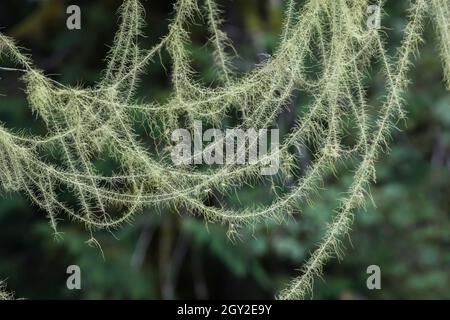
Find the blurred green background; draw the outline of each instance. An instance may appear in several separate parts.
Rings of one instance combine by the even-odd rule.
[[[339,197],[353,175],[347,170],[338,180],[331,177],[325,181],[326,189],[318,200],[296,221],[289,221],[286,225],[266,224],[242,232],[241,239],[230,242],[222,226],[206,225],[202,220],[189,216],[181,218],[168,210],[160,215],[149,209],[135,219],[133,224],[113,233],[99,233],[96,238],[101,243],[105,259],[98,249],[87,246],[88,235],[82,226],[65,221],[61,226],[63,240],[55,241],[45,215],[21,194],[0,194],[0,279],[5,279],[17,297],[85,299],[99,298],[174,299],[179,298],[208,299],[272,298],[296,272],[320,239]],[[432,22],[428,21],[425,33],[426,42],[411,74],[412,84],[405,98],[409,116],[407,122],[397,124],[403,130],[394,132],[391,152],[377,163],[378,179],[371,189],[376,206],[369,202],[366,210],[357,212],[350,239],[345,239],[345,255],[342,261],[332,260],[325,267],[323,280],[315,281],[314,299],[385,299],[450,298],[450,93],[445,91]],[[50,0],[46,1],[2,0],[0,6],[0,30],[17,39],[21,46],[29,49],[36,64],[55,79],[64,83],[92,85],[98,80],[105,65],[104,59],[117,27],[119,0],[74,1]],[[282,22],[285,3],[281,0],[220,0],[226,20],[224,27],[239,54],[235,62],[237,69],[245,72],[275,51]],[[0,121],[9,129],[24,129],[32,133],[43,133],[42,124],[27,107],[22,84],[16,73],[1,71],[0,77]],[[146,38],[142,39],[143,47],[150,47],[167,31],[167,18],[172,16],[173,0],[143,1],[147,12]],[[143,99],[162,99],[170,93],[170,75],[157,62],[147,69],[137,96]],[[204,45],[205,29],[197,25],[192,32],[193,44],[191,49],[196,68],[206,82],[213,80],[211,51]],[[382,24],[389,29],[391,48],[398,44],[405,21],[405,10],[409,1],[387,0]],[[77,32],[65,29],[66,7],[71,4],[80,5],[82,12],[82,29]],[[80,265],[82,272],[82,290],[69,291],[66,287],[66,267],[73,264]],[[382,273],[382,290],[368,290],[366,286],[366,268],[373,264],[379,265]],[[262,188],[241,191],[239,197],[247,203],[268,201],[272,195]],[[282,126],[290,126],[303,101],[300,97],[280,121]],[[170,66],[167,55],[162,55],[163,65]],[[373,73],[374,82],[383,82],[381,76]],[[379,93],[375,87],[370,94],[374,100]]]

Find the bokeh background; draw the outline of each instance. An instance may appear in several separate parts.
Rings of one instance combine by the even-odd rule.
[[[329,220],[344,185],[351,179],[351,171],[336,179],[330,176],[319,201],[307,208],[301,217],[284,225],[266,224],[242,232],[240,239],[230,242],[222,226],[206,225],[202,220],[191,216],[180,217],[173,212],[165,211],[160,214],[148,209],[132,223],[113,233],[100,233],[96,236],[105,254],[85,243],[90,237],[80,225],[63,222],[60,228],[64,235],[62,240],[55,241],[45,215],[21,194],[0,194],[0,279],[7,280],[9,288],[15,291],[17,297],[35,298],[94,299],[175,299],[179,298],[210,299],[272,298],[295,273],[321,238],[325,222]],[[425,42],[411,75],[412,83],[405,97],[409,116],[407,122],[397,124],[401,130],[394,132],[391,153],[381,158],[377,166],[379,180],[371,189],[375,205],[368,202],[367,210],[357,211],[350,239],[345,239],[344,260],[331,260],[324,269],[324,279],[315,281],[314,295],[315,299],[387,299],[450,298],[450,93],[445,91],[432,22],[428,21],[425,32]],[[0,30],[17,39],[22,47],[28,48],[37,66],[62,83],[92,85],[98,80],[105,65],[104,59],[117,27],[119,0],[72,1],[54,0],[2,0],[0,4]],[[282,22],[285,2],[281,0],[222,0],[221,4],[226,20],[224,27],[239,54],[235,62],[236,68],[243,72],[252,68],[275,50]],[[18,73],[0,71],[0,120],[7,128],[39,133],[45,132],[41,123],[28,109]],[[147,12],[146,38],[142,39],[142,45],[149,48],[167,31],[167,19],[173,15],[173,1],[165,0],[143,1]],[[144,99],[164,99],[170,92],[170,74],[156,62],[149,67],[136,97]],[[214,78],[210,48],[204,45],[205,31],[200,25],[192,29],[193,44],[190,49],[201,78],[208,82]],[[398,44],[405,22],[405,9],[409,2],[388,0],[385,8],[387,15],[381,20],[391,39],[387,44],[393,48]],[[82,12],[82,30],[70,31],[65,27],[66,7],[71,4],[80,5]],[[66,287],[66,267],[73,264],[80,265],[82,272],[82,290],[69,291]],[[368,290],[366,286],[366,268],[373,264],[379,265],[382,272],[382,290]],[[264,189],[243,190],[238,197],[247,203],[271,200],[272,195]],[[305,102],[299,97],[280,119],[280,126],[290,126],[295,115]],[[372,76],[376,84],[370,94],[374,100],[384,84],[381,76],[375,72]],[[164,66],[170,66],[167,55],[161,57]]]

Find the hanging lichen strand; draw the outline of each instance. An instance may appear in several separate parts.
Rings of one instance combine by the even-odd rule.
[[[144,12],[138,0],[125,0],[121,8],[121,22],[110,53],[103,79],[93,88],[68,87],[52,80],[34,67],[30,59],[20,51],[12,39],[0,34],[0,54],[12,61],[23,70],[28,100],[33,111],[45,121],[48,131],[46,136],[36,137],[13,133],[0,125],[0,185],[4,191],[22,191],[47,213],[51,226],[57,235],[57,222],[63,214],[85,224],[92,237],[95,230],[117,228],[147,207],[158,209],[166,207],[203,216],[208,222],[225,224],[233,236],[244,226],[251,226],[269,219],[281,222],[301,211],[301,206],[312,201],[311,195],[317,192],[323,178],[343,159],[350,159],[357,164],[352,184],[336,211],[323,240],[303,267],[301,275],[279,294],[279,299],[302,299],[312,290],[313,280],[321,271],[322,265],[333,255],[340,253],[340,240],[348,232],[354,210],[364,205],[370,182],[375,179],[375,161],[386,145],[391,129],[399,118],[403,118],[402,93],[407,85],[411,57],[417,52],[424,18],[430,16],[438,32],[445,77],[450,88],[450,5],[448,0],[417,0],[412,3],[403,41],[395,56],[388,56],[384,45],[383,32],[366,26],[368,0],[309,0],[298,10],[294,1],[290,1],[279,46],[275,54],[249,74],[237,75],[233,70],[229,53],[230,42],[221,28],[220,12],[214,0],[204,0],[200,7],[195,0],[178,0],[167,34],[151,50],[142,50],[139,46]],[[196,120],[221,129],[225,117],[234,109],[241,115],[237,127],[262,129],[276,126],[277,117],[290,102],[296,91],[314,98],[297,120],[297,124],[283,140],[278,151],[267,155],[254,163],[238,166],[230,164],[206,169],[193,166],[174,166],[168,152],[172,130],[181,127],[193,127]],[[254,184],[266,180],[275,186],[276,180],[259,175],[261,167],[277,155],[280,159],[279,181],[289,181],[289,186],[271,205],[236,209],[206,205],[205,200],[211,191],[225,193],[247,184]],[[188,52],[190,23],[201,14],[211,35],[209,43],[213,49],[220,85],[213,88],[200,83],[195,77]],[[173,93],[165,103],[138,103],[133,94],[146,67],[163,50],[167,50],[172,62]],[[385,75],[386,91],[384,102],[376,108],[367,104],[364,78],[374,60],[378,61]],[[135,131],[136,121],[143,118],[152,138],[167,146],[152,154]],[[111,175],[102,175],[93,162],[101,156],[115,159],[121,170]],[[297,166],[300,156],[292,150],[305,150],[308,145],[314,151],[308,168],[302,170]],[[357,125],[356,143],[350,146],[344,142],[349,122]],[[69,190],[80,202],[72,207],[61,199],[58,190]],[[62,160],[52,162],[42,157],[50,149]],[[307,67],[312,58],[320,67],[313,72]],[[207,152],[214,148],[213,143],[202,151]]]
[[[3,300],[9,300],[13,299],[13,295],[11,293],[7,292],[5,287],[4,283],[0,281],[0,301]]]

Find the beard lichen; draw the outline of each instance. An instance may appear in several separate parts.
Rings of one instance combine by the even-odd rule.
[[[14,295],[6,290],[6,285],[2,282],[0,280],[0,300],[12,300]]]
[[[178,0],[166,35],[151,49],[145,50],[139,46],[144,20],[144,10],[138,0],[125,0],[120,10],[121,20],[102,79],[96,86],[88,88],[66,86],[44,75],[8,36],[0,34],[0,57],[6,58],[24,73],[23,78],[30,107],[45,123],[49,134],[39,137],[17,133],[0,126],[0,187],[5,191],[21,191],[47,213],[51,226],[57,235],[57,222],[64,215],[85,224],[93,242],[95,230],[117,228],[129,221],[144,208],[169,208],[202,216],[208,223],[220,223],[228,228],[230,236],[238,235],[240,228],[271,220],[282,222],[295,217],[319,190],[324,177],[346,158],[356,163],[352,184],[338,206],[322,241],[302,268],[301,273],[277,297],[281,299],[302,299],[312,291],[313,281],[329,258],[341,254],[341,240],[349,231],[355,210],[364,206],[371,182],[375,180],[375,162],[387,145],[390,133],[397,121],[405,117],[402,95],[408,84],[408,72],[422,38],[422,26],[427,15],[433,19],[439,39],[445,79],[450,88],[450,5],[448,0],[412,1],[403,41],[394,56],[388,56],[384,43],[387,39],[383,29],[368,29],[366,25],[368,0],[308,0],[300,9],[293,0],[289,1],[282,34],[276,52],[250,72],[241,75],[233,69],[232,44],[221,28],[221,14],[215,0],[204,0],[201,6],[195,0]],[[297,120],[295,127],[285,136],[277,152],[242,166],[228,165],[206,169],[193,166],[175,167],[169,158],[170,137],[173,130],[182,126],[191,126],[199,120],[215,128],[222,128],[228,113],[238,111],[240,118],[235,127],[263,129],[277,126],[277,118],[298,93],[311,97],[311,101]],[[247,184],[262,182],[274,184],[285,181],[289,187],[283,193],[275,192],[276,198],[270,205],[236,209],[206,205],[209,192],[226,193]],[[147,65],[165,50],[171,58],[172,94],[165,102],[138,102],[134,94]],[[202,17],[210,34],[209,44],[213,50],[218,78],[215,86],[202,84],[196,77],[188,48],[190,43],[189,28],[197,17]],[[367,102],[366,73],[374,68],[374,60],[382,70],[386,82],[384,100],[379,106],[372,106]],[[151,137],[167,147],[151,152],[136,132],[136,125],[145,125]],[[111,175],[102,174],[95,165],[95,159],[108,156],[118,163],[119,169]],[[260,169],[275,156],[279,156],[282,169],[276,178],[260,176]],[[62,189],[69,190],[79,202],[72,206],[62,200],[57,191]],[[355,127],[356,141],[352,146],[345,142],[350,124]],[[59,154],[61,162],[50,162],[41,155],[51,150]],[[307,168],[299,165],[305,152],[311,153]],[[205,154],[224,141],[216,141],[201,152]],[[311,71],[309,62],[314,60],[318,67]]]

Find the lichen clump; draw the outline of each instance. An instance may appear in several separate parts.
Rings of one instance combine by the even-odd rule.
[[[293,280],[279,295],[280,299],[304,298],[311,290],[314,279],[328,258],[340,253],[340,240],[349,230],[354,211],[364,205],[370,183],[375,179],[375,162],[387,144],[391,130],[397,121],[405,117],[402,95],[407,86],[411,59],[417,52],[425,18],[431,17],[438,33],[445,78],[450,89],[450,4],[448,0],[415,0],[411,5],[402,43],[395,56],[388,56],[384,43],[387,35],[381,30],[369,30],[366,25],[368,0],[309,0],[300,8],[290,0],[277,52],[249,73],[241,74],[235,71],[230,41],[221,29],[220,11],[214,0],[204,0],[201,6],[195,0],[178,0],[167,34],[150,50],[141,49],[139,43],[142,33],[144,10],[138,0],[125,0],[120,10],[122,19],[108,58],[103,78],[94,88],[68,87],[51,79],[35,67],[10,38],[0,33],[0,57],[6,57],[23,70],[29,104],[35,113],[44,120],[49,134],[40,137],[14,133],[0,125],[0,188],[6,191],[21,191],[46,212],[52,227],[57,234],[57,222],[64,215],[85,224],[93,239],[96,230],[117,228],[129,221],[144,208],[169,208],[202,216],[207,222],[225,224],[231,236],[238,234],[240,228],[271,220],[282,222],[295,217],[320,189],[323,178],[343,160],[350,159],[355,163],[353,182],[342,199],[322,241],[303,267],[301,275]],[[263,177],[259,173],[270,157],[243,166],[227,165],[216,168],[199,168],[195,166],[174,166],[169,157],[170,135],[176,128],[193,126],[196,120],[215,128],[222,128],[228,113],[237,111],[240,116],[237,128],[265,129],[277,126],[277,117],[298,93],[310,96],[312,101],[298,117],[296,125],[284,138],[276,155],[280,157],[282,169],[277,177]],[[134,94],[147,65],[164,50],[170,55],[173,92],[166,102],[138,102]],[[246,207],[236,209],[205,204],[210,192],[227,193],[247,184],[261,183],[288,185],[283,192],[273,192],[277,197],[271,205]],[[216,86],[202,84],[196,77],[188,48],[190,40],[189,29],[194,20],[201,16],[211,36],[208,44],[213,48],[217,72]],[[368,105],[365,74],[374,68],[373,61],[379,61],[386,82],[384,100],[377,106]],[[136,125],[145,125],[150,136],[166,146],[157,152],[149,150],[135,131]],[[113,158],[120,168],[111,175],[102,174],[95,165],[95,159]],[[79,202],[72,206],[62,200],[58,192],[67,189]],[[353,144],[346,142],[348,126],[354,126],[356,138]],[[298,165],[308,151],[310,162],[306,169]],[[43,156],[51,150],[60,161],[50,161]],[[309,67],[311,60],[318,67],[313,70]]]

